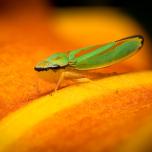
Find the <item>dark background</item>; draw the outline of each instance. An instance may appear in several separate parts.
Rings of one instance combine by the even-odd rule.
[[[133,0],[54,0],[52,3],[52,0],[50,0],[49,3],[54,5],[57,7],[68,7],[89,6],[109,6],[116,7],[121,9],[127,13],[131,16],[132,16],[142,25],[152,38],[152,4],[151,5],[152,1],[150,0],[137,0],[139,1]]]

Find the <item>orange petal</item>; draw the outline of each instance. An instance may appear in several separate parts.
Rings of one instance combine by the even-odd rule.
[[[150,104],[152,100],[152,72],[148,72],[134,73],[111,77],[95,81],[96,82],[77,85],[65,88],[53,94],[35,100],[31,103],[4,118],[0,123],[0,151],[32,151],[38,149],[42,151],[48,150],[65,151],[77,151],[81,150],[85,151],[97,149],[99,151],[105,149],[110,149],[114,147],[121,141],[128,136],[142,124],[142,120],[149,114],[152,107]],[[140,122],[135,120],[140,119]]]
[[[101,9],[100,11],[95,9],[89,10],[71,10],[70,9],[71,13],[67,11],[60,11],[52,18],[50,27],[51,31],[50,30],[47,21],[43,18],[39,19],[36,15],[36,19],[29,17],[27,21],[23,19],[21,14],[22,21],[17,18],[5,20],[1,20],[1,30],[2,34],[0,35],[1,45],[0,47],[1,51],[0,58],[1,56],[0,69],[0,118],[6,116],[9,112],[14,111],[19,108],[36,98],[45,94],[49,93],[55,86],[46,82],[40,79],[33,69],[34,65],[39,61],[56,51],[69,50],[85,46],[99,43],[103,43],[114,40],[119,39],[126,36],[134,34],[143,34],[145,37],[145,43],[143,49],[136,55],[130,59],[110,67],[99,70],[100,72],[105,73],[111,73],[115,72],[119,73],[145,69],[151,67],[151,63],[149,59],[149,55],[148,51],[151,49],[149,44],[149,40],[147,36],[141,27],[132,19],[128,17],[118,10],[108,9]]]
[[[100,44],[134,34],[141,34],[145,36],[145,43],[143,48],[140,52],[132,58],[126,61],[98,71],[102,73],[120,73],[136,71],[151,68],[151,63],[149,56],[149,51],[151,47],[148,36],[143,30],[138,23],[125,15],[121,15],[120,11],[111,9],[104,9],[100,11],[96,10],[74,10],[58,12],[54,18],[52,17],[50,29],[46,20],[33,20],[28,18],[21,22],[17,18],[11,21],[1,20],[0,28],[1,32],[0,39],[1,43],[0,47],[1,51],[0,74],[0,118],[4,118],[0,120],[0,151],[29,151],[46,151],[50,150],[57,151],[102,151],[115,149],[123,140],[127,138],[138,128],[142,125],[143,121],[151,112],[152,108],[151,104],[152,100],[152,72],[148,72],[135,73],[113,76],[95,81],[91,83],[78,84],[61,89],[57,93],[38,98],[48,93],[54,88],[54,85],[41,80],[33,70],[34,65],[40,60],[48,56],[54,52],[60,51],[64,51],[98,43]],[[70,15],[75,13],[77,15]]]

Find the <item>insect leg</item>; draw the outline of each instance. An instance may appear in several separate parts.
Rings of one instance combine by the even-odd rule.
[[[70,71],[66,72],[65,73],[65,77],[68,78],[73,79],[71,80],[77,83],[84,83],[89,82],[96,86],[100,88],[100,86],[92,80],[88,78],[84,75],[80,73],[71,71],[69,72]]]
[[[80,74],[79,73],[66,71],[67,72],[62,72],[60,76],[58,81],[57,82],[56,86],[54,90],[56,92],[60,86],[60,85],[65,78],[71,79],[75,79],[85,77]]]
[[[60,85],[63,80],[64,80],[65,76],[65,72],[62,72],[60,76],[58,81],[54,90],[56,92]]]
[[[74,81],[80,83],[91,82],[93,81],[88,78],[83,77],[85,78],[74,79]]]

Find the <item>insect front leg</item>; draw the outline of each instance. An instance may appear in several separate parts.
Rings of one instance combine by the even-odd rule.
[[[59,87],[64,79],[65,77],[65,72],[62,72],[59,78],[59,80],[58,80],[54,90],[56,92]]]

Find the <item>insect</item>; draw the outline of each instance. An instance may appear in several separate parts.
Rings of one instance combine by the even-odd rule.
[[[81,73],[87,70],[96,69],[106,67],[116,63],[125,59],[136,53],[143,45],[144,40],[143,36],[139,35],[136,35],[128,37],[115,41],[111,42],[101,45],[95,45],[82,48],[70,51],[65,53],[66,52],[61,52],[53,54],[47,58],[39,62],[34,68],[37,72],[38,71],[42,78],[44,78],[52,82],[56,82],[56,85],[55,90],[57,90],[64,79],[68,79],[81,81],[82,82],[89,79],[83,77],[85,76]]]

